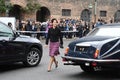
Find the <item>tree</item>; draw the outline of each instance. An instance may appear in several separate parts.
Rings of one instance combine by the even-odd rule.
[[[6,10],[5,1],[4,0],[0,0],[0,13],[4,13]]]
[[[27,4],[25,8],[24,7],[24,11],[28,12],[28,13],[32,12],[36,12],[35,11],[40,9],[41,5],[40,7],[40,3],[39,5],[36,0],[27,0],[28,3]]]
[[[8,11],[13,7],[10,2],[7,2],[5,5],[5,0],[0,0],[0,15],[4,13],[10,12]]]

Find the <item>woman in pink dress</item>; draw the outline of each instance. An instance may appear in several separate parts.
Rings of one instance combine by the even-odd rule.
[[[46,44],[47,46],[49,42],[49,51],[50,61],[48,67],[48,72],[52,71],[51,70],[52,64],[55,63],[55,67],[57,68],[58,66],[58,62],[55,57],[56,56],[59,54],[60,54],[59,51],[59,46],[62,45],[63,45],[62,35],[61,30],[56,26],[58,26],[58,22],[57,19],[53,19],[51,20],[52,24],[52,26],[53,27],[49,28],[48,33],[48,35],[46,39]]]

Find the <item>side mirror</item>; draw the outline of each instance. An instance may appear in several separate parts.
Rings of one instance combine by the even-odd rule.
[[[9,40],[11,41],[16,39],[16,38],[20,36],[20,34],[19,33],[14,31],[14,33],[13,37],[10,37]]]
[[[17,37],[20,36],[20,33],[18,32],[16,32]]]
[[[14,33],[15,37],[19,37],[20,35],[20,33],[15,31],[15,33],[14,31],[15,35]]]

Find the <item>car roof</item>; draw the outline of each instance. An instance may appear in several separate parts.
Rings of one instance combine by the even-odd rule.
[[[105,24],[100,26],[99,28],[106,27],[112,27],[110,28],[114,27],[112,28],[116,27],[120,28],[120,23],[113,23],[109,24]]]

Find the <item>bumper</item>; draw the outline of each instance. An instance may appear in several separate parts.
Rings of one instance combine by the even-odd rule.
[[[69,61],[81,61],[94,62],[102,62],[100,63],[105,62],[120,62],[120,59],[92,59],[82,58],[72,57],[66,56],[62,56],[62,58],[67,59]]]
[[[84,58],[72,57],[66,56],[62,56],[62,58],[66,60],[67,63],[64,63],[64,65],[79,65],[85,63],[91,63],[89,64],[93,63],[97,63],[98,65],[111,64],[112,63],[113,64],[117,64],[115,63],[120,64],[120,59],[92,59]]]

